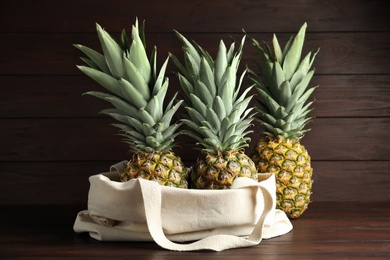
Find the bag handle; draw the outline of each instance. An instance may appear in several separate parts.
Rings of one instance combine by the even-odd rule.
[[[188,244],[182,244],[176,243],[168,239],[164,234],[162,226],[161,207],[162,203],[161,194],[161,189],[159,184],[150,181],[139,179],[143,201],[144,202],[146,219],[147,225],[151,236],[156,243],[163,248],[178,251],[189,251],[209,249],[209,250],[220,251],[233,248],[254,246],[259,244],[263,237],[263,231],[265,220],[268,215],[273,209],[272,196],[268,190],[260,185],[260,182],[257,186],[263,195],[264,201],[264,208],[262,213],[250,236],[247,238],[231,235],[213,235]]]

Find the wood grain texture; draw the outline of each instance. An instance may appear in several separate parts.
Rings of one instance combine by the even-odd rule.
[[[113,160],[126,157],[127,152],[127,146],[121,142],[121,138],[117,134],[117,129],[108,125],[113,122],[107,118],[100,119],[96,118],[70,119],[66,120],[58,118],[54,119],[1,119],[3,125],[2,132],[7,138],[0,139],[0,160],[5,161],[48,161]],[[390,127],[390,118],[318,118],[310,124],[312,130],[306,134],[302,142],[306,147],[314,160],[390,160],[390,149],[388,145],[389,138],[387,134]],[[177,152],[185,161],[195,160],[196,151],[189,152],[186,147],[185,151]],[[183,140],[178,140],[178,144],[184,147],[188,144],[194,145],[195,141],[183,135]],[[257,134],[261,134],[261,129],[254,129],[257,133],[252,134],[251,146],[255,145],[258,140]]]
[[[312,157],[314,170],[314,188],[313,201],[356,201],[360,202],[389,201],[390,175],[389,125],[390,121],[390,55],[389,48],[390,38],[389,5],[387,0],[269,1],[234,0],[194,1],[169,0],[165,1],[115,1],[83,0],[78,1],[16,0],[3,2],[0,11],[0,174],[3,181],[0,185],[0,205],[41,205],[46,204],[85,205],[88,188],[88,176],[106,170],[112,163],[130,157],[127,146],[121,143],[116,129],[108,125],[114,121],[97,113],[110,104],[81,94],[86,91],[102,89],[77,69],[82,53],[71,45],[78,43],[100,50],[95,28],[97,21],[117,38],[122,28],[129,30],[136,16],[145,21],[148,50],[158,44],[158,64],[162,64],[170,51],[181,58],[181,47],[173,32],[175,28],[190,39],[194,39],[214,56],[220,39],[228,43],[232,36],[237,42],[243,35],[242,28],[254,39],[269,42],[275,32],[282,45],[306,21],[308,25],[304,52],[321,49],[314,63],[316,73],[310,85],[319,85],[313,95],[314,103],[312,115],[316,117],[308,126],[311,130],[302,141]],[[357,256],[352,251],[361,252],[353,242],[340,246],[329,240],[324,248],[314,242],[309,252],[329,250],[335,255],[338,251],[347,253],[347,257]],[[198,152],[185,146],[193,141],[185,137],[178,141],[185,147],[176,150],[186,163],[193,164]],[[241,71],[247,65],[253,69],[257,54],[248,37],[245,45]],[[180,90],[177,80],[172,73],[176,69],[171,61],[167,70],[170,81],[170,95]],[[251,147],[246,150],[249,154],[262,130],[256,127],[252,137]],[[296,254],[305,259],[305,255],[286,244],[286,254]],[[344,237],[360,235],[351,227]],[[32,247],[25,252],[31,253],[31,259],[39,258]],[[54,254],[55,249],[64,251],[68,249],[58,244],[48,256]],[[379,252],[384,249],[379,244],[371,245]],[[46,236],[42,243],[52,245]],[[142,248],[150,252],[148,245],[138,245]],[[341,241],[344,234],[337,233]],[[170,257],[181,259],[179,254]],[[161,257],[161,252],[154,256]]]
[[[11,33],[0,33],[0,42],[8,42],[12,38],[12,44],[8,44],[5,48],[0,49],[0,75],[82,75],[77,69],[75,65],[82,64],[78,56],[85,56],[72,45],[81,44],[101,51],[96,33],[75,34],[43,33],[25,33],[21,34]],[[390,61],[390,55],[388,51],[388,45],[390,38],[390,32],[369,32],[355,33],[349,32],[333,33],[307,33],[304,53],[322,48],[313,65],[316,69],[316,74],[388,74],[387,67]],[[147,33],[149,50],[155,45],[159,48],[159,65],[166,59],[169,51],[182,58],[181,47],[172,30],[170,33]],[[191,33],[185,34],[186,38],[195,40],[215,58],[218,46],[221,38],[229,45],[231,36],[238,42],[244,34],[238,31],[230,34],[218,33],[209,34]],[[247,39],[241,64],[242,71],[246,64],[255,70],[254,63],[258,58],[255,47]],[[247,34],[257,40],[270,42],[273,34],[267,33]],[[278,38],[283,47],[292,33],[279,33]],[[177,71],[172,62],[167,71]],[[112,35],[118,39],[119,33]],[[28,48],[25,47],[28,42]]]
[[[390,214],[389,203],[326,203],[314,202],[311,206],[299,219],[292,221],[294,227],[292,231],[282,236],[262,241],[258,246],[228,250],[220,252],[205,251],[187,252],[177,252],[165,250],[152,242],[99,242],[90,238],[87,233],[77,234],[73,232],[72,228],[77,212],[83,208],[61,206],[23,207],[7,206],[2,208],[9,214],[1,214],[0,221],[7,224],[0,227],[1,234],[0,239],[0,257],[7,259],[109,259],[169,259],[186,260],[223,258],[231,260],[248,259],[371,259],[386,259],[390,258],[389,237],[390,224],[388,220]],[[29,215],[29,221],[25,221],[25,215]]]
[[[1,162],[0,175],[2,179],[0,183],[0,196],[2,205],[80,205],[84,206],[87,201],[89,186],[88,180],[89,176],[109,171],[110,166],[119,161],[127,159],[126,157],[111,161],[98,161],[88,162],[84,161],[62,162]],[[343,161],[339,162],[327,161],[313,161],[312,166],[314,170],[313,175],[314,179],[312,201],[316,202],[337,201],[335,202],[350,201],[366,202],[373,201],[390,201],[390,196],[388,192],[390,163],[386,161],[373,161],[369,162],[359,161]],[[185,161],[186,166],[191,165],[192,161]]]
[[[108,28],[119,31],[123,27],[129,28],[136,16],[147,21],[149,30],[157,32],[169,32],[174,28],[181,31],[194,32],[237,32],[244,28],[248,32],[274,32],[285,31],[294,32],[305,21],[309,23],[312,31],[385,31],[389,29],[388,10],[388,2],[384,0],[367,1],[363,0],[345,0],[341,1],[333,0],[323,1],[309,0],[292,2],[288,0],[274,1],[226,0],[215,0],[211,1],[193,0],[189,1],[173,0],[160,1],[146,0],[140,2],[121,0],[109,2],[105,1],[82,0],[77,2],[63,0],[54,2],[49,0],[28,1],[24,0],[5,1],[0,12],[0,32],[89,32],[93,31],[92,25],[96,22],[102,23]]]
[[[84,75],[65,75],[61,76],[43,75],[19,76],[0,76],[2,83],[0,87],[0,118],[51,118],[55,117],[66,118],[101,117],[97,112],[110,106],[110,104],[92,97],[82,95],[85,91],[95,90],[104,91],[104,89]],[[390,75],[314,75],[311,86],[318,86],[313,95],[313,99],[315,99],[313,115],[318,118],[323,117],[390,117]],[[172,96],[175,92],[180,91],[177,78],[172,75],[168,75],[170,79],[170,87],[168,96]],[[257,94],[253,89],[252,94]]]

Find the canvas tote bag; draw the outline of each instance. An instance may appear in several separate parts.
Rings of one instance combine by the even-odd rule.
[[[275,208],[276,194],[275,178],[273,174],[263,174],[259,176],[259,182],[246,178],[236,178],[230,190],[206,190],[182,189],[162,186],[155,182],[142,179],[134,179],[127,182],[120,182],[119,173],[127,161],[123,161],[111,167],[110,172],[94,175],[89,178],[90,186],[88,197],[88,209],[78,213],[73,227],[75,232],[88,232],[92,238],[102,241],[153,241],[165,249],[179,251],[206,250],[220,251],[233,248],[254,246],[259,244],[263,238],[267,239],[288,233],[293,227],[285,213]]]

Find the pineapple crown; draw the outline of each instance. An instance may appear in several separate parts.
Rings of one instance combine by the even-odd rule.
[[[315,53],[309,52],[301,61],[301,57],[307,24],[305,22],[295,37],[291,37],[282,51],[276,35],[273,36],[273,49],[266,43],[262,46],[254,39],[251,41],[258,51],[260,57],[259,62],[260,76],[253,71],[249,71],[250,78],[253,82],[260,98],[257,106],[258,114],[257,118],[265,129],[265,135],[274,139],[289,139],[299,141],[309,129],[304,129],[307,124],[314,118],[308,116],[313,101],[306,102],[316,87],[308,88],[308,85],[314,73],[314,69],[310,70],[315,57],[319,50]]]
[[[169,82],[165,74],[169,56],[164,62],[158,74],[156,65],[157,49],[154,45],[149,61],[146,51],[146,44],[144,32],[144,22],[139,29],[137,18],[132,28],[131,41],[127,37],[125,30],[122,31],[120,43],[111,37],[98,23],[96,28],[103,54],[80,44],[73,45],[85,54],[88,58],[81,58],[88,66],[77,66],[81,71],[105,88],[108,92],[91,91],[84,93],[112,103],[113,108],[103,110],[99,112],[108,115],[120,122],[112,125],[120,129],[120,134],[124,137],[123,141],[129,145],[132,152],[169,152],[175,144],[175,139],[179,133],[177,130],[182,123],[171,124],[171,120],[183,101],[174,102],[176,93],[164,110],[164,101],[168,88]]]
[[[237,84],[237,73],[242,55],[243,46],[245,41],[245,35],[242,39],[241,43],[237,52],[234,52],[235,44],[233,41],[228,50],[222,40],[220,41],[217,56],[215,60],[200,46],[195,42],[189,42],[180,32],[175,31],[176,35],[181,42],[184,55],[184,65],[170,52],[170,57],[179,69],[177,75],[184,94],[185,106],[187,114],[187,118],[182,118],[182,122],[188,127],[183,133],[194,138],[206,153],[217,154],[224,154],[230,151],[243,149],[251,139],[247,135],[253,131],[247,130],[253,119],[254,114],[250,114],[253,108],[247,108],[252,96],[246,97],[252,86],[246,89],[240,94],[240,88],[247,70],[242,73]]]

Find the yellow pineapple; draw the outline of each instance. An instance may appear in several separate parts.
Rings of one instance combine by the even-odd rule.
[[[310,202],[310,196],[312,192],[312,177],[313,171],[310,157],[304,146],[300,144],[300,140],[309,129],[305,129],[306,124],[311,121],[312,117],[308,116],[313,101],[306,102],[316,87],[308,88],[309,83],[314,73],[311,67],[317,52],[313,54],[309,52],[301,61],[302,52],[307,24],[305,23],[295,37],[291,37],[282,51],[275,34],[273,38],[273,49],[265,43],[262,47],[256,39],[251,40],[258,51],[260,58],[258,63],[260,70],[259,76],[255,71],[250,71],[250,78],[254,83],[260,98],[258,106],[258,118],[265,130],[265,135],[256,146],[256,150],[252,158],[260,172],[270,172],[275,174],[277,185],[277,208],[281,209],[291,218],[298,218],[307,208]]]
[[[197,160],[192,176],[192,187],[200,189],[225,189],[230,187],[236,177],[247,177],[257,180],[257,170],[252,160],[244,152],[244,147],[248,146],[247,142],[251,139],[247,136],[251,131],[247,130],[253,119],[252,108],[248,108],[252,96],[246,97],[251,88],[247,88],[242,94],[239,90],[246,72],[244,71],[238,81],[236,76],[241,58],[245,37],[243,37],[238,52],[234,52],[234,42],[228,50],[221,39],[218,52],[215,60],[200,46],[194,42],[193,44],[182,35],[176,31],[177,36],[183,45],[184,59],[184,65],[171,53],[171,58],[180,70],[178,76],[185,98],[185,106],[187,113],[187,118],[181,119],[187,127],[183,132],[189,136],[193,137],[201,148],[201,152]]]
[[[128,162],[126,167],[121,174],[121,181],[127,181],[134,178],[143,178],[156,181],[162,185],[187,188],[188,184],[187,180],[188,174],[180,158],[173,153],[172,149],[175,145],[175,139],[179,134],[178,129],[181,123],[171,123],[173,116],[183,101],[175,102],[176,94],[164,108],[164,101],[168,88],[168,78],[164,75],[168,63],[169,57],[165,61],[158,74],[156,63],[157,47],[153,48],[150,61],[147,56],[144,35],[144,25],[139,29],[138,20],[132,25],[131,42],[123,29],[120,42],[115,41],[100,25],[96,25],[97,31],[102,48],[103,55],[83,45],[74,45],[88,57],[82,59],[88,66],[77,66],[81,71],[108,90],[108,93],[93,91],[85,93],[110,102],[114,108],[106,109],[101,112],[110,116],[120,122],[113,125],[120,129],[120,133],[124,138],[124,142],[128,144],[133,156]]]

